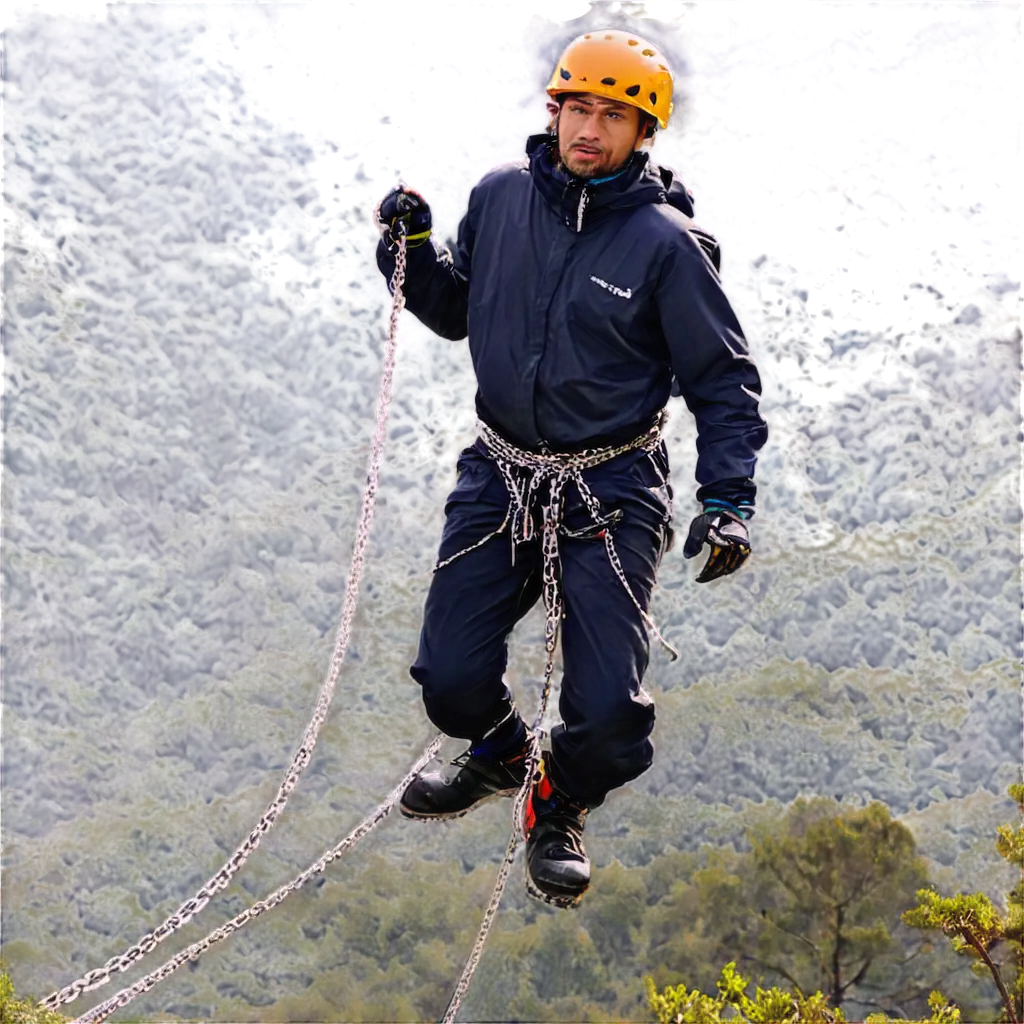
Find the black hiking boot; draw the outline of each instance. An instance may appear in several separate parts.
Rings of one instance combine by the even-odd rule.
[[[574,803],[554,788],[547,771],[546,760],[541,762],[525,808],[524,831],[526,835],[526,872],[528,893],[557,907],[568,908],[577,906],[590,883],[590,864],[582,842],[582,836],[587,808]]]
[[[522,787],[525,780],[532,739],[528,733],[521,747],[514,749],[513,753],[500,758],[490,757],[471,747],[446,765],[420,772],[405,790],[399,805],[402,816],[419,819],[446,819],[459,817],[487,800],[500,796],[514,796]]]

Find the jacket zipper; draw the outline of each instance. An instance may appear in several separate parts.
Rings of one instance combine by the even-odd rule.
[[[575,246],[574,242],[565,257],[558,275],[558,280],[551,294],[551,298],[545,318],[545,335],[551,322],[551,306],[554,302],[565,276]],[[587,204],[590,198],[587,194],[587,187],[585,184],[580,194],[580,201],[577,207],[577,235],[583,230],[583,213],[587,208]],[[548,454],[548,438],[539,436],[538,440],[542,453]],[[536,409],[537,380],[534,384],[535,401],[533,409]],[[543,349],[541,355],[541,360],[545,359]]]
[[[589,196],[587,192],[586,185],[581,190],[577,213],[577,224],[576,229],[579,234],[582,230],[584,213],[589,200]]]

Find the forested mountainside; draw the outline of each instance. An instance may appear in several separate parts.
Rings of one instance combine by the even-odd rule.
[[[4,23],[3,816],[3,951],[19,989],[43,995],[126,948],[201,886],[254,825],[291,757],[328,669],[366,467],[385,332],[385,298],[364,213],[321,176],[342,160],[336,147],[276,127],[235,70],[195,54],[197,18],[186,6],[138,4],[111,18],[10,13]],[[698,589],[678,548],[668,556],[653,614],[684,656],[675,666],[655,652],[650,681],[658,701],[657,762],[635,787],[614,795],[587,826],[596,884],[577,914],[560,914],[526,899],[518,867],[464,1010],[465,1020],[644,1020],[642,975],[709,986],[729,959],[757,965],[772,984],[787,979],[758,960],[757,901],[771,901],[772,876],[751,862],[749,827],[801,827],[793,799],[814,794],[829,808],[881,800],[913,837],[915,853],[886,890],[884,947],[847,996],[848,1013],[875,1006],[919,1014],[934,983],[974,1022],[996,1019],[997,993],[947,951],[916,957],[921,940],[898,923],[916,884],[1004,890],[1008,877],[990,842],[1021,764],[1019,503],[1021,294],[979,256],[946,251],[893,298],[875,284],[807,283],[780,257],[753,258],[736,301],[765,370],[772,437],[763,458],[754,558],[733,579]],[[134,1004],[151,1019],[409,1021],[437,1016],[461,969],[506,841],[509,807],[499,805],[455,825],[421,826],[393,817],[320,880]],[[433,735],[408,673],[444,498],[465,433],[472,386],[465,347],[433,341],[402,352],[367,579],[334,706],[301,788],[236,883],[143,966],[149,968],[293,876],[379,804]],[[510,677],[531,708],[543,663],[541,616],[530,615],[515,640]],[[691,513],[692,430],[681,406],[671,428],[681,525]]]

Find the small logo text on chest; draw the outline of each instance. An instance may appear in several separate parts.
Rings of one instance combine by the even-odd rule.
[[[624,290],[614,285],[610,284],[597,276],[591,275],[590,280],[616,296],[629,300],[632,296],[632,289],[630,288]]]

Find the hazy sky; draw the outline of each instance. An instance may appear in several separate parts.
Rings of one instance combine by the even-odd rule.
[[[864,317],[869,307],[893,301],[912,277],[950,266],[952,282],[962,261],[981,271],[1017,266],[1019,199],[1010,185],[1019,170],[1020,101],[1018,75],[1020,4],[994,2],[850,3],[678,2],[647,2],[646,10],[672,26],[671,41],[686,57],[678,84],[690,97],[669,132],[657,141],[655,158],[679,169],[697,196],[699,218],[720,235],[730,267],[766,252],[817,277],[816,284],[859,296],[840,311],[847,317]],[[340,159],[357,154],[364,175],[385,189],[399,176],[429,195],[441,230],[453,234],[471,186],[491,165],[520,156],[524,137],[545,123],[543,81],[548,63],[537,53],[566,31],[556,20],[577,17],[591,5],[573,0],[533,0],[504,4],[437,1],[427,4],[360,3],[170,5],[191,21],[200,10],[209,27],[199,51],[241,73],[249,102],[268,119],[337,144]],[[47,0],[33,6],[68,17],[103,17],[104,6],[84,0]],[[9,2],[7,20],[29,5]]]

